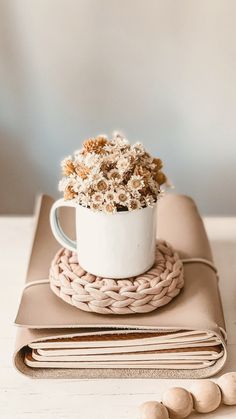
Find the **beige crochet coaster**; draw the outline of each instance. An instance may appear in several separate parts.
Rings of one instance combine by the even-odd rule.
[[[82,310],[102,314],[124,314],[147,313],[167,304],[178,295],[184,284],[183,271],[183,264],[178,254],[169,244],[164,241],[158,240],[156,248],[156,259],[152,268],[143,274],[133,278],[123,279],[114,279],[97,277],[85,271],[79,264],[77,254],[63,248],[56,255],[52,262],[49,276],[51,289],[55,294],[68,303]]]

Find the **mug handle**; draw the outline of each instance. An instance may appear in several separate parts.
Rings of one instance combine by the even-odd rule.
[[[58,208],[63,207],[71,207],[76,208],[76,204],[75,201],[71,200],[64,200],[63,198],[54,202],[54,203],[51,208],[50,213],[50,223],[53,234],[57,241],[64,247],[72,251],[76,251],[77,247],[76,241],[74,241],[67,236],[63,231],[60,224],[58,214]]]

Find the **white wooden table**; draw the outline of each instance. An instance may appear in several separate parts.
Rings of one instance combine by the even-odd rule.
[[[148,379],[116,380],[32,380],[19,374],[13,367],[11,359],[14,347],[15,334],[16,330],[13,324],[26,272],[32,234],[32,228],[33,222],[31,217],[0,217],[0,261],[2,288],[4,291],[1,296],[0,309],[0,418],[5,419],[35,419],[39,418],[72,419],[132,419],[138,417],[137,408],[142,402],[149,400],[160,400],[163,391],[171,386],[181,386],[189,389],[192,382],[191,380],[152,380]],[[228,347],[229,357],[223,372],[236,370],[236,218],[206,218],[205,223],[211,241],[216,264],[219,270],[220,278],[220,284],[228,335]],[[236,407],[222,407],[211,414],[203,415],[192,414],[191,418],[225,418],[229,419],[236,418]],[[217,376],[213,379],[217,382]]]

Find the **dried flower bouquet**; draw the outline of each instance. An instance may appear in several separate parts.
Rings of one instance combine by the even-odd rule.
[[[90,208],[95,211],[103,211],[107,213],[113,213],[117,211],[127,210],[131,211],[148,206],[153,206],[158,199],[161,193],[161,187],[166,181],[166,177],[162,170],[162,161],[158,158],[153,158],[145,149],[141,143],[130,144],[124,137],[119,134],[114,134],[110,140],[104,135],[84,141],[82,149],[78,150],[74,153],[74,157],[70,156],[64,159],[61,164],[62,165],[63,177],[59,184],[59,190],[63,192],[65,200],[75,199],[78,204]]]

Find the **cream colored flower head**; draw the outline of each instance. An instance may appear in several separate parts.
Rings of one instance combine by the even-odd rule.
[[[116,194],[115,190],[111,189],[110,189],[104,194],[104,198],[105,202],[109,203],[110,202],[114,203],[116,200]]]
[[[131,145],[123,135],[118,133],[114,133],[111,139],[104,135],[88,139],[83,143],[83,147],[75,152],[73,156],[69,156],[64,159],[61,164],[63,177],[59,184],[59,190],[63,192],[65,199],[74,199],[79,204],[92,209],[94,211],[102,211],[109,214],[122,210],[131,211],[140,209],[147,206],[153,206],[157,201],[161,195],[163,190],[161,186],[166,183],[166,177],[162,171],[162,163],[160,159],[152,157],[145,149],[142,143],[136,143]]]
[[[102,178],[98,180],[95,184],[95,186],[94,184],[96,190],[100,192],[104,192],[103,193],[107,191],[109,186],[109,184],[107,180],[105,179],[107,178]]]
[[[130,166],[130,162],[129,158],[125,157],[121,157],[117,162],[116,166],[117,166],[118,171],[121,175],[125,172],[129,170]]]
[[[139,175],[132,175],[130,179],[127,183],[128,188],[132,191],[135,190],[135,191],[137,190],[138,191],[144,187],[145,185],[144,179]]]
[[[115,200],[118,205],[127,206],[128,208],[129,198],[130,200],[130,195],[128,191],[124,188],[121,188],[116,191],[116,193]]]
[[[140,200],[132,198],[132,199],[129,200],[128,208],[130,212],[131,211],[133,210],[140,209],[142,206]]]
[[[92,196],[92,200],[95,204],[96,203],[102,204],[104,200],[104,194],[101,192],[95,192]]]

